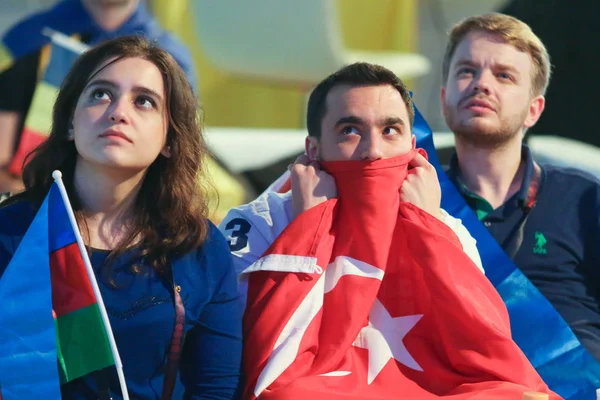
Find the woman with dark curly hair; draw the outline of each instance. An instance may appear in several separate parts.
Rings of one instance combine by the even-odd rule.
[[[138,399],[228,399],[233,397],[238,385],[241,359],[241,312],[238,305],[236,280],[226,240],[208,219],[204,157],[207,153],[198,116],[197,100],[183,72],[171,56],[143,38],[130,36],[105,42],[83,54],[74,65],[63,83],[54,107],[52,128],[49,138],[29,156],[23,175],[26,191],[3,202],[0,211],[0,274],[4,271],[53,182],[52,171],[60,170],[96,275],[121,357],[130,397]],[[121,398],[117,375],[113,367],[71,381],[62,387],[63,399],[96,399],[106,396]]]

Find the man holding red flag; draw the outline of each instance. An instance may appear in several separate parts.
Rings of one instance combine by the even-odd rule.
[[[290,399],[311,397],[315,399],[479,398],[492,399],[520,398],[522,393],[533,390],[552,394],[512,339],[507,311],[499,295],[466,252],[479,261],[473,240],[459,222],[440,210],[440,190],[435,170],[421,150],[416,149],[412,128],[415,113],[407,88],[393,73],[381,67],[360,62],[344,68],[322,81],[310,96],[307,115],[308,121],[307,156],[299,158],[292,168],[292,194],[267,193],[253,203],[231,211],[221,224],[234,256],[247,304],[244,318],[246,398]]]

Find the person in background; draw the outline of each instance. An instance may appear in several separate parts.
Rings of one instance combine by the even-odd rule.
[[[581,171],[537,164],[528,148],[523,142],[525,132],[536,124],[546,107],[545,94],[550,80],[550,64],[548,52],[541,41],[526,24],[513,17],[496,13],[491,13],[468,18],[455,25],[450,32],[443,65],[443,86],[441,90],[441,100],[447,125],[455,135],[456,153],[450,163],[448,175],[479,219],[525,275],[550,302],[569,325],[582,344],[596,359],[600,360],[600,265],[600,184],[596,179]]]
[[[93,45],[124,35],[140,35],[157,42],[159,46],[170,53],[185,72],[194,89],[196,88],[196,79],[191,55],[187,48],[171,34],[163,30],[149,12],[143,0],[61,0],[51,8],[34,14],[17,23],[4,34],[0,51],[0,131],[0,192],[19,192],[22,188],[21,178],[13,172],[9,172],[8,167],[19,144],[21,135],[37,84],[47,64],[50,38],[43,34],[43,28],[49,28],[70,36],[75,36],[86,44]]]
[[[197,182],[205,182],[205,161],[207,152],[199,122],[198,102],[184,73],[171,55],[140,36],[127,36],[103,42],[82,55],[76,62],[65,79],[53,111],[53,127],[48,139],[36,149],[23,174],[25,191],[4,201],[0,210],[0,275],[5,270],[52,183],[52,171],[60,170],[92,263],[120,353],[131,398],[161,399],[161,388],[174,384],[173,399],[232,399],[238,386],[242,351],[241,318],[235,274],[227,243],[216,227],[208,219],[207,193]],[[62,399],[99,399],[99,393],[109,391],[113,399],[122,399],[115,367],[110,367],[62,386]],[[164,367],[177,347],[181,357],[176,374]],[[185,342],[169,347],[178,329],[185,330]]]
[[[600,13],[600,3],[594,0],[581,0],[577,2],[577,7],[573,7],[573,3],[565,0],[511,0],[498,11],[504,14],[512,16],[526,23],[544,44],[552,58],[552,82],[545,95],[546,107],[538,122],[527,132],[530,134],[555,135],[584,142],[596,146],[600,146],[600,136],[595,133],[598,127],[596,115],[596,95],[600,90],[600,81],[597,77],[596,65],[600,62],[600,51],[597,45],[600,36],[596,28],[597,17]],[[560,29],[556,27],[556,20],[561,20]]]

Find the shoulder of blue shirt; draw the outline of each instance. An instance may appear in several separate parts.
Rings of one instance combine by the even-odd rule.
[[[53,29],[61,31],[60,27],[68,23],[75,11],[70,8],[69,2],[61,1],[51,8],[29,15],[9,28],[1,39],[11,52],[14,58],[19,58],[40,50],[45,45],[50,42],[50,38],[40,32],[40,26],[48,26]],[[173,34],[165,30],[157,24],[155,19],[151,17],[153,25],[157,27],[155,39],[160,47],[171,54],[186,75],[194,92],[198,94],[197,80],[194,62],[191,53],[184,43]],[[26,42],[22,38],[27,38]]]
[[[76,4],[73,0],[67,1],[58,1],[54,6],[27,15],[9,28],[3,35],[2,40],[12,53],[13,57],[18,58],[38,50],[44,45],[50,42],[50,38],[41,33],[41,28],[46,27],[61,31],[60,27],[71,24],[77,15],[77,9],[73,9],[72,4]],[[82,8],[79,4],[77,8]]]
[[[0,277],[8,264],[11,258],[28,229],[35,216],[37,209],[31,202],[25,201],[21,201],[5,206],[0,206]],[[174,262],[178,263],[179,259],[194,258],[199,262],[194,265],[202,264],[202,268],[216,269],[221,271],[215,271],[216,275],[227,274],[229,270],[233,271],[233,267],[228,244],[224,236],[212,222],[208,220],[208,230],[205,242],[199,247],[180,257]]]
[[[27,230],[33,219],[37,210],[35,206],[30,202],[24,201],[20,201],[10,205],[4,206],[0,205],[0,242],[2,237],[9,236],[23,236]]]
[[[567,167],[548,164],[542,164],[541,166],[546,175],[547,179],[552,179],[553,182],[557,181],[561,183],[572,185],[589,189],[600,189],[600,179],[592,174],[583,170],[571,167]]]
[[[171,33],[167,31],[163,31],[163,33],[158,40],[158,43],[160,47],[170,53],[174,59],[175,59],[186,75],[195,94],[198,95],[198,86],[194,62],[190,51],[182,42]]]
[[[600,223],[600,180],[592,174],[578,169],[546,164],[542,164],[542,181],[540,187],[540,199],[544,198],[547,204],[563,204],[583,212],[581,215],[587,215],[589,218],[594,219]],[[544,212],[552,213],[558,211],[547,206]]]
[[[539,196],[544,196],[550,191],[557,191],[561,193],[561,196],[556,198],[556,201],[563,201],[567,198],[575,196],[577,197],[584,193],[595,192],[595,199],[600,209],[600,180],[592,174],[577,168],[561,166],[547,163],[540,164],[542,172]],[[525,196],[529,189],[529,185],[532,179],[534,158],[526,145],[523,145],[523,156],[525,161],[531,165],[523,179],[523,183],[528,186],[521,189],[521,197]],[[458,180],[458,166],[456,153],[454,153],[445,171],[450,179],[459,190],[462,193]]]

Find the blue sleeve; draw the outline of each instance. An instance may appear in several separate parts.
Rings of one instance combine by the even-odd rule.
[[[177,62],[184,72],[195,94],[198,95],[198,89],[194,63],[189,49],[182,43],[174,37],[171,33],[165,32],[161,37],[159,41],[161,48],[169,52]]]
[[[185,400],[229,399],[236,398],[240,383],[242,348],[242,313],[238,300],[237,282],[228,246],[222,234],[211,223],[209,237],[204,245],[204,261],[210,263],[207,267],[210,271],[208,284],[212,287],[212,297],[201,313],[198,324],[188,332],[182,359],[181,380],[185,387]]]
[[[12,238],[0,234],[0,280],[13,255],[15,250],[14,245]],[[0,224],[5,222],[1,217],[0,219]]]
[[[22,19],[12,26],[3,34],[2,41],[9,50],[13,59],[18,59],[40,49],[44,45],[50,43],[50,38],[42,33],[42,28],[47,27],[53,29],[67,35],[80,32],[82,27],[87,27],[91,21],[81,4],[76,0],[63,0],[57,2],[49,8],[27,15]]]
[[[592,209],[592,214],[594,217],[594,230],[593,236],[589,242],[594,252],[594,255],[592,259],[592,270],[595,271],[596,278],[600,279],[600,246],[597,245],[600,243],[600,183],[597,183],[595,193],[595,202]],[[596,292],[596,298],[600,300],[600,293]]]
[[[27,203],[18,203],[10,206],[0,208],[0,279],[4,272],[33,219],[35,212]]]

